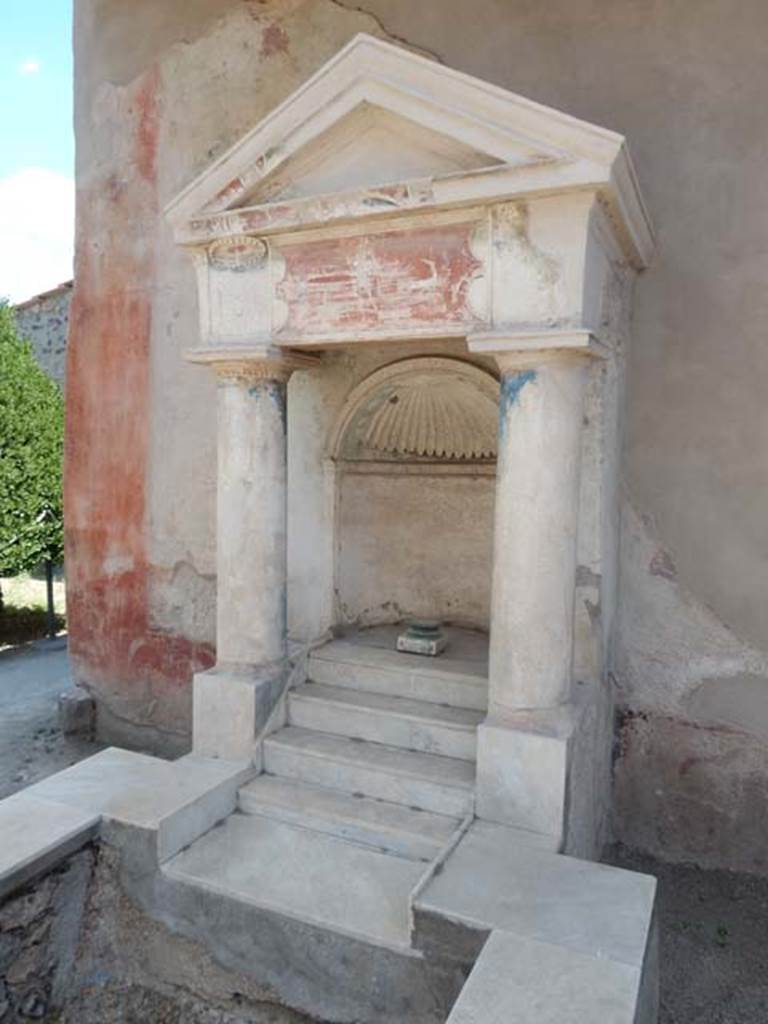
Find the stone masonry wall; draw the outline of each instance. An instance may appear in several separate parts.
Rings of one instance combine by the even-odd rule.
[[[573,0],[417,4],[402,0],[190,0],[157,4],[150,0],[76,0],[77,258],[69,363],[67,484],[69,614],[76,674],[99,694],[102,735],[163,750],[183,749],[188,740],[191,673],[213,661],[215,432],[212,376],[185,364],[181,355],[197,335],[193,269],[175,249],[161,211],[172,196],[361,30],[399,41],[462,70],[627,135],[658,237],[658,256],[637,284],[629,353],[618,643],[611,676],[620,713],[615,769],[615,827],[618,838],[662,856],[765,872],[760,829],[768,780],[764,741],[768,728],[768,588],[764,536],[768,505],[765,477],[768,423],[762,385],[766,375],[768,317],[761,283],[768,274],[763,52],[768,10],[762,0],[686,0],[668,4]]]
[[[46,373],[63,387],[65,379],[67,336],[70,304],[72,293],[72,282],[67,282],[54,289],[36,296],[16,306],[14,312],[20,334],[31,342],[36,358]]]

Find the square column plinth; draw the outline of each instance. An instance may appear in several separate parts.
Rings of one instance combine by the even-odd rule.
[[[580,719],[573,705],[565,705],[557,708],[518,712],[501,721],[489,719],[478,727],[476,815],[482,819],[554,837],[558,846],[564,830],[567,806],[567,785],[572,741]]]
[[[259,678],[256,669],[228,669],[217,665],[208,671],[196,674],[193,681],[193,750],[198,756],[239,760],[248,760],[253,756],[255,739],[264,727],[281,691],[286,672],[281,666],[271,677]]]

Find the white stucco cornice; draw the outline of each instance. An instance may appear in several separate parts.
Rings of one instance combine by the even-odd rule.
[[[264,235],[301,230],[313,225],[356,220],[574,190],[595,191],[605,206],[627,259],[639,269],[647,264],[653,248],[652,232],[623,137],[534,102],[370,36],[359,35],[167,205],[166,212],[179,243],[198,246],[235,233]]]
[[[609,355],[610,348],[591,331],[580,329],[547,329],[543,330],[487,332],[467,336],[467,349],[475,355],[493,356],[501,369],[533,365],[556,358],[571,356],[602,359]]]

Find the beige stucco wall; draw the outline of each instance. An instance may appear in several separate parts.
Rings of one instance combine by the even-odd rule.
[[[360,30],[387,36],[433,54],[438,60],[627,135],[658,236],[657,259],[637,283],[628,376],[618,643],[611,679],[622,715],[617,747],[615,820],[620,838],[665,855],[765,871],[759,823],[767,811],[768,758],[763,752],[768,706],[768,583],[764,538],[768,415],[762,393],[768,359],[762,280],[768,275],[763,53],[768,11],[762,0],[655,3],[650,0],[553,0],[547,4],[492,0],[414,4],[411,0],[263,0],[195,0],[158,4],[152,0],[78,0],[76,21],[79,261],[100,249],[122,256],[131,277],[130,295],[144,301],[146,346],[129,346],[127,359],[147,359],[144,406],[131,405],[148,425],[136,471],[147,483],[143,517],[134,512],[145,543],[125,553],[116,534],[82,579],[82,604],[87,608],[92,580],[140,561],[146,582],[147,632],[178,639],[186,653],[213,642],[214,388],[209,375],[181,360],[197,331],[192,268],[174,248],[160,212],[164,203]],[[170,696],[160,670],[134,685],[129,668],[113,683],[108,659],[91,668],[85,634],[77,669],[107,694],[127,734],[138,719],[145,739],[184,735],[190,704],[181,669]],[[121,263],[89,287],[98,305]],[[137,115],[151,85],[150,121]],[[85,340],[93,320],[79,318]],[[82,548],[92,534],[77,526]]]
[[[360,475],[353,472],[342,472],[339,490],[338,534],[338,598],[342,621],[367,623],[394,622],[413,617],[434,617],[465,626],[488,628],[489,616],[494,487],[494,478],[471,476],[407,475],[388,472]]]

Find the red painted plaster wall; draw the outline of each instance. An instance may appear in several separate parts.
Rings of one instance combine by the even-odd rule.
[[[123,99],[130,166],[123,178],[112,169],[105,177],[95,173],[78,192],[75,288],[70,315],[65,463],[65,510],[68,618],[71,654],[77,680],[98,687],[105,717],[145,719],[147,746],[158,745],[152,730],[163,730],[163,714],[153,718],[152,706],[162,707],[164,690],[187,686],[194,671],[214,663],[212,648],[151,629],[148,611],[148,586],[151,570],[147,557],[147,483],[149,424],[149,349],[154,261],[153,239],[158,215],[156,172],[160,75],[155,67],[136,79]]]

